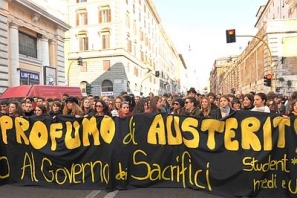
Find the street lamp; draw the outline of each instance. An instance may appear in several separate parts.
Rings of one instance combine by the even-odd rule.
[[[67,86],[69,86],[69,82],[70,80],[69,81],[70,77],[70,70],[74,62],[77,61],[77,65],[82,66],[83,65],[83,61],[81,57],[79,57],[75,60],[72,60],[69,66],[68,65],[67,76]]]

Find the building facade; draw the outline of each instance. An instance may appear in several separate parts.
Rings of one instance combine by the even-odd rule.
[[[30,84],[39,84],[44,85],[48,84],[55,85],[65,85],[64,62],[64,32],[70,28],[66,23],[45,11],[37,5],[27,0],[16,0],[12,1],[6,0],[0,0],[0,39],[0,68],[0,78],[1,82],[0,87],[0,93],[2,93],[7,87]]]
[[[66,72],[67,85],[74,86],[80,86],[83,92],[88,92],[94,95],[109,95],[116,96],[125,91],[139,95],[143,94],[146,95],[150,92],[157,94],[180,92],[180,75],[178,72],[183,65],[179,55],[170,39],[166,34],[160,22],[160,19],[152,0],[114,0],[110,1],[102,0],[69,0],[68,9],[68,22],[72,28],[67,32],[65,41],[66,57]],[[82,61],[81,65],[78,61],[80,57]],[[91,90],[85,90],[91,86]]]
[[[288,95],[297,88],[297,34],[297,18],[297,0],[288,0],[284,1],[278,0],[269,0],[266,5],[261,6],[256,14],[258,18],[255,26],[258,30],[257,34],[251,38],[251,40],[235,62],[224,70],[224,79],[220,79],[212,74],[216,71],[216,65],[214,65],[210,76],[212,76],[216,79],[211,79],[211,89],[216,93],[215,85],[220,84],[226,86],[224,93],[230,93],[230,90],[234,90],[238,93],[247,93],[251,91],[258,92],[274,92],[286,95]],[[271,75],[272,77],[270,87],[264,86],[264,76]],[[238,81],[229,79],[239,79]]]

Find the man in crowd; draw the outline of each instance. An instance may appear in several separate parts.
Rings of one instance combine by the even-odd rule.
[[[9,101],[8,100],[4,100],[0,102],[1,109],[0,114],[0,116],[4,115],[8,115],[8,111]]]

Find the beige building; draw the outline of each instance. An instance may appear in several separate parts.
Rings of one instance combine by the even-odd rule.
[[[184,65],[172,42],[168,37],[161,24],[159,17],[152,0],[139,0],[135,1],[129,0],[125,1],[121,0],[105,1],[101,0],[69,0],[68,9],[68,22],[72,27],[67,34],[65,42],[66,58],[66,74],[67,84],[73,86],[80,86],[84,92],[89,92],[95,95],[111,95],[116,96],[125,91],[139,95],[142,93],[146,96],[150,92],[157,94],[180,92],[180,71],[185,69]],[[78,63],[78,58],[82,58],[82,64]],[[88,86],[92,87],[91,91],[86,91]],[[155,74],[159,74],[158,78]]]
[[[0,81],[0,94],[8,87],[13,86],[31,84],[43,84],[64,85],[65,83],[64,64],[64,32],[70,28],[66,23],[45,11],[35,4],[27,0],[16,0],[12,1],[8,0],[0,0],[0,36],[0,47],[1,51],[0,56]]]
[[[211,85],[211,91],[218,93],[223,90],[223,94],[229,93],[233,87],[236,93],[247,93],[251,91],[260,92],[275,92],[287,95],[297,88],[297,27],[297,6],[297,0],[291,0],[282,1],[278,0],[269,0],[266,5],[261,6],[258,11],[257,14],[258,19],[255,25],[258,30],[257,34],[251,36],[251,40],[235,62],[229,67],[224,67],[226,68],[223,73],[224,78],[218,78],[218,75],[214,75],[217,69],[217,65],[215,63],[210,75]],[[271,87],[264,86],[264,75],[272,75]],[[216,88],[218,84],[222,87],[227,87],[222,90]]]

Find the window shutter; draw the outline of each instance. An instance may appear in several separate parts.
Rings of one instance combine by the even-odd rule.
[[[109,49],[110,47],[110,37],[109,39],[110,35],[107,35],[106,38],[106,48]]]
[[[111,22],[111,10],[109,8],[108,13],[108,22]]]
[[[88,13],[86,11],[84,14],[84,21],[85,19],[84,24],[87,25],[88,25]]]
[[[84,50],[88,50],[88,37],[85,37],[85,41],[84,43],[85,47]]]
[[[102,11],[100,9],[99,14],[99,24],[103,23],[102,22]]]
[[[76,26],[79,26],[79,13],[77,13],[76,16]]]

